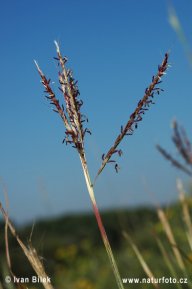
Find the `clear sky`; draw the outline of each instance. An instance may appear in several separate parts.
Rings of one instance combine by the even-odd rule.
[[[168,9],[171,2],[174,6],[190,44],[192,32],[192,2],[188,0],[180,1],[169,1],[93,0],[18,1],[8,0],[1,3],[0,28],[1,26],[0,65],[1,98],[0,115],[1,148],[0,153],[1,200],[4,204],[3,184],[7,187],[9,202],[9,214],[18,222],[33,220],[40,217],[87,210],[91,208],[78,157],[73,149],[62,144],[64,133],[64,127],[58,116],[52,112],[49,104],[43,96],[43,89],[32,59],[36,59],[45,73],[55,82],[54,89],[57,93],[57,67],[53,58],[55,54],[54,40],[59,41],[63,54],[69,58],[68,65],[72,68],[75,77],[79,82],[79,87],[84,104],[83,111],[88,117],[92,136],[88,135],[86,140],[87,156],[92,177],[94,177],[101,163],[101,155],[109,149],[120,130],[120,126],[126,122],[157,70],[157,65],[161,63],[165,52],[169,50],[171,67],[163,81],[162,87],[166,91],[156,98],[156,103],[146,115],[133,136],[125,139],[121,146],[125,155],[119,160],[120,171],[118,175],[109,164],[98,180],[96,194],[100,208],[120,207],[152,204],[156,201],[166,203],[177,198],[175,183],[177,175],[189,182],[185,176],[173,168],[159,155],[154,145],[159,143],[176,156],[176,152],[170,140],[171,133],[170,122],[175,117],[191,134],[191,82],[192,72],[183,47],[168,20]]]

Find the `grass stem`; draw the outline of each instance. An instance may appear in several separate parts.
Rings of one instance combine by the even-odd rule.
[[[80,158],[85,179],[87,187],[91,201],[98,226],[104,245],[114,274],[116,279],[117,284],[119,289],[124,289],[124,288],[116,262],[111,248],[110,243],[108,239],[107,234],[104,227],[99,210],[97,204],[95,197],[94,190],[94,188],[91,182],[90,175],[89,177],[89,172],[88,168],[87,163],[84,158],[81,157],[81,154],[80,157]]]

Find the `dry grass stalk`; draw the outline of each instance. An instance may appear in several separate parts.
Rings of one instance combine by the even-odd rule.
[[[178,279],[178,277],[175,271],[172,263],[168,254],[161,241],[155,233],[155,238],[162,254],[165,261],[165,263],[167,266],[171,274],[171,276],[177,279]],[[181,285],[179,283],[175,283],[178,285],[176,285],[178,289],[182,289]]]
[[[177,188],[179,192],[179,196],[182,207],[183,212],[183,216],[184,222],[186,226],[187,232],[186,232],[189,245],[192,251],[192,224],[190,215],[189,211],[189,207],[186,199],[184,190],[183,185],[180,179],[178,179],[177,182]]]
[[[164,149],[159,145],[157,145],[157,148],[162,155],[176,167],[184,172],[190,176],[192,176],[192,145],[183,127],[179,127],[177,123],[177,121],[173,121],[173,133],[172,140],[179,154],[184,161],[186,163],[184,164],[174,158]]]
[[[114,162],[116,171],[118,171],[118,166],[116,162],[117,161],[111,161],[111,158],[113,155],[118,153],[120,157],[122,153],[122,150],[117,149],[117,148],[125,136],[132,135],[134,131],[134,129],[138,127],[138,123],[142,120],[143,116],[149,108],[151,104],[154,104],[153,99],[156,93],[157,94],[159,95],[161,91],[163,91],[164,90],[158,87],[157,86],[162,82],[162,78],[166,73],[167,68],[168,70],[168,57],[169,57],[168,53],[166,53],[164,58],[162,64],[158,66],[158,71],[156,75],[152,77],[152,81],[148,87],[146,88],[145,93],[142,99],[139,101],[137,106],[133,113],[131,114],[129,119],[126,125],[121,127],[121,131],[119,135],[117,137],[113,145],[106,154],[105,153],[102,157],[103,160],[100,168],[98,171],[96,178],[98,177],[98,176],[102,171],[106,165],[106,164],[110,162]]]
[[[179,18],[173,5],[170,4],[169,6],[168,15],[168,19],[171,26],[176,33],[183,47],[187,57],[190,64],[191,66],[192,64],[192,53],[191,46],[183,28],[182,24]]]
[[[44,267],[35,249],[30,245],[28,245],[28,249],[21,240],[16,231],[14,227],[10,221],[8,216],[4,209],[3,208],[1,202],[0,204],[0,209],[3,216],[5,220],[6,227],[9,228],[10,231],[17,241],[27,258],[35,272],[36,272],[37,276],[42,278],[45,280],[49,280],[49,278],[45,271]],[[42,282],[42,286],[43,285],[45,289],[54,289],[51,283],[49,282]],[[8,241],[6,238],[6,252],[8,249]],[[8,265],[10,269],[11,269],[11,264],[10,259]],[[12,276],[14,276],[13,272],[11,271]],[[7,256],[9,256],[9,253],[7,253]]]
[[[5,217],[5,240],[6,254],[7,264],[10,272],[12,276],[15,276],[12,270],[11,260],[9,252],[9,248],[8,233],[8,222],[9,224],[8,214],[6,214]]]
[[[161,208],[158,208],[157,211],[158,216],[163,227],[167,237],[171,246],[176,259],[179,267],[182,271],[185,271],[185,266],[181,255],[175,240],[171,227],[166,216],[164,212]]]
[[[147,264],[143,257],[138,248],[132,240],[130,236],[126,233],[128,232],[123,232],[123,235],[128,242],[129,242],[137,257],[144,271],[148,277],[152,280],[156,279],[155,278],[155,277]],[[159,289],[160,288],[158,284],[156,283],[152,283],[153,286],[157,289]]]

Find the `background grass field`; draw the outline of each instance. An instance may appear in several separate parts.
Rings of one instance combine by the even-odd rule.
[[[115,280],[112,274],[100,237],[96,222],[92,214],[79,214],[47,220],[40,220],[35,224],[31,240],[39,255],[41,256],[47,272],[56,288],[95,289],[112,288],[116,288]],[[129,233],[156,277],[170,277],[170,273],[160,250],[154,237],[156,233],[162,241],[167,251],[170,253],[171,247],[165,235],[162,225],[159,221],[157,215],[156,210],[152,208],[137,208],[129,210],[119,210],[104,212],[102,214],[104,223],[119,266],[122,277],[146,277],[144,272],[130,245],[123,236],[121,232],[125,231]],[[192,255],[186,239],[182,217],[182,208],[180,202],[178,202],[165,209],[166,216],[170,222],[172,228],[179,248],[187,255],[183,258],[187,265],[189,272],[192,268],[190,261],[192,259]],[[13,271],[18,276],[26,277],[33,276],[34,272],[14,239],[10,236],[9,244]],[[20,235],[24,241],[28,241],[32,228],[32,224],[19,228]],[[5,255],[1,254],[1,279],[7,273]],[[153,288],[153,285],[130,285],[126,284],[124,288]],[[178,276],[183,277],[183,274],[178,267],[171,253],[172,264],[176,269]],[[2,222],[1,227],[1,250],[3,254],[4,243],[3,236],[4,225]],[[163,285],[159,288],[176,288],[170,284]],[[41,288],[41,285],[30,284],[29,288]],[[192,204],[191,196],[187,201]]]

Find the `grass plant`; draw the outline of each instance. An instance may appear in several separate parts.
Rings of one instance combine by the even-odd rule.
[[[51,87],[51,80],[46,77],[40,68],[37,62],[35,61],[36,66],[41,78],[41,81],[45,89],[46,97],[50,102],[53,107],[53,109],[61,118],[65,127],[65,138],[63,142],[67,144],[71,144],[76,150],[78,152],[84,175],[87,187],[92,204],[93,209],[101,235],[111,265],[115,276],[118,287],[120,289],[124,289],[118,268],[108,239],[96,201],[94,190],[95,183],[97,178],[108,163],[113,162],[117,173],[118,171],[118,165],[116,161],[111,159],[111,157],[117,154],[121,157],[122,151],[119,146],[124,137],[133,134],[134,130],[138,127],[138,123],[143,120],[143,116],[149,108],[154,102],[153,100],[156,93],[158,96],[162,90],[159,86],[168,67],[168,53],[165,54],[162,64],[158,66],[158,71],[156,75],[152,77],[152,81],[149,86],[145,89],[145,93],[142,99],[140,99],[134,111],[130,116],[124,127],[122,125],[121,130],[113,144],[107,153],[102,156],[102,163],[93,182],[90,177],[86,156],[84,141],[85,135],[90,132],[84,125],[86,119],[80,110],[84,102],[79,98],[80,92],[77,83],[73,77],[71,70],[66,68],[67,58],[62,56],[58,43],[55,41],[57,56],[55,58],[58,64],[59,70],[58,76],[59,80],[59,88],[63,95],[64,99],[64,104],[60,105],[59,99],[56,96]]]

